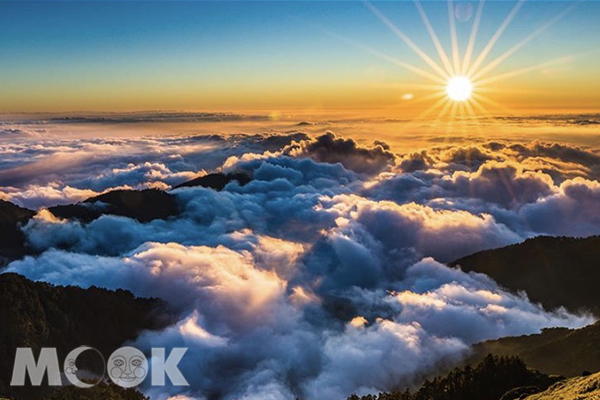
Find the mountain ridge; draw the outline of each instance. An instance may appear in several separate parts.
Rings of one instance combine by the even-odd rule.
[[[108,359],[109,355],[129,340],[134,340],[144,330],[163,329],[174,322],[174,314],[163,300],[140,298],[125,290],[112,291],[95,287],[85,289],[73,286],[57,286],[41,282],[33,282],[17,273],[0,274],[0,341],[0,396],[13,396],[30,399],[45,394],[43,390],[27,386],[14,388],[8,385],[11,376],[16,348],[23,347],[33,348],[34,353],[45,347],[56,347],[60,359],[69,352],[80,345],[87,345],[96,349]]]
[[[525,292],[532,302],[542,304],[548,311],[563,307],[572,312],[590,312],[600,317],[600,292],[597,288],[600,281],[600,235],[581,238],[539,236],[527,240],[521,243],[500,248],[482,251],[459,259],[448,265],[452,267],[460,267],[463,271],[484,273],[503,286],[515,292]]]

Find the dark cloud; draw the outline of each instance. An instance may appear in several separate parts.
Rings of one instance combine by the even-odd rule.
[[[357,142],[350,138],[346,139],[338,137],[332,132],[328,132],[311,140],[301,141],[290,145],[283,150],[283,153],[298,157],[310,157],[319,162],[336,163],[341,163],[346,168],[359,173],[375,174],[385,169],[394,163],[395,155],[391,152],[386,144],[378,142],[372,147],[362,147]]]
[[[459,147],[451,148],[442,153],[441,160],[450,164],[456,165],[468,170],[475,169],[488,161],[495,160],[499,160],[498,156],[489,151],[486,151],[485,148],[478,146],[467,146],[465,147]]]
[[[430,168],[434,165],[435,161],[432,157],[429,156],[427,151],[424,150],[420,152],[411,153],[404,156],[400,159],[398,163],[398,167],[401,171],[406,173],[410,173],[421,170],[425,170]]]

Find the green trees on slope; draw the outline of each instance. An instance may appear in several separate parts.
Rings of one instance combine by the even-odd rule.
[[[166,304],[160,300],[137,298],[131,293],[124,290],[111,291],[93,287],[86,289],[75,287],[62,287],[40,282],[33,282],[20,275],[9,273],[0,275],[0,395],[32,400],[48,393],[48,387],[11,387],[9,383],[11,378],[16,349],[20,347],[31,347],[36,355],[42,347],[56,347],[61,363],[68,352],[82,345],[87,345],[98,349],[106,358],[127,341],[135,339],[142,330],[160,329],[172,323],[172,316]]]
[[[463,368],[456,368],[444,377],[437,377],[432,380],[426,380],[418,391],[411,393],[407,390],[360,397],[354,395],[346,400],[498,400],[508,391],[516,387],[533,386],[537,387],[539,391],[544,390],[560,378],[548,376],[528,368],[522,360],[516,357],[500,357],[489,355],[476,367],[467,366]]]

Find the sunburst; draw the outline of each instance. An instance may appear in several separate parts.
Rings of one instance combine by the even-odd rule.
[[[451,47],[448,52],[440,41],[437,33],[420,2],[416,0],[414,3],[436,50],[439,61],[434,60],[434,56],[428,54],[417,45],[405,32],[400,29],[372,3],[366,2],[367,8],[424,62],[429,68],[422,68],[361,45],[357,45],[371,53],[428,80],[431,84],[421,85],[413,85],[432,92],[417,101],[435,102],[420,114],[417,119],[432,118],[449,118],[451,125],[458,116],[464,121],[466,116],[475,119],[481,114],[490,115],[485,105],[505,108],[485,94],[493,92],[489,85],[553,65],[571,60],[573,57],[567,56],[494,75],[496,68],[538,36],[555,24],[575,7],[577,3],[572,3],[559,14],[550,19],[491,61],[487,58],[524,4],[524,0],[520,0],[516,2],[489,40],[478,54],[474,53],[478,33],[484,11],[485,0],[480,0],[474,13],[472,27],[464,53],[461,58],[461,48],[456,31],[455,8],[452,0],[447,1]]]

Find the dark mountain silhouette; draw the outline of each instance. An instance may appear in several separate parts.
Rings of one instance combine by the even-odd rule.
[[[504,286],[514,291],[525,291],[532,301],[541,303],[547,310],[563,306],[572,311],[590,311],[600,316],[600,292],[597,287],[600,280],[600,236],[585,238],[547,237],[537,237],[515,245],[493,250],[483,251],[455,261],[451,266],[459,266],[466,271],[473,271],[485,273]],[[575,330],[563,328],[546,329],[540,334],[505,338],[485,342],[475,345],[471,362],[476,362],[490,353],[503,356],[517,356],[523,359],[529,366],[545,373],[572,376],[580,375],[583,371],[600,372],[600,321],[590,326]]]
[[[480,343],[474,346],[474,354],[469,361],[476,362],[489,353],[504,356],[517,356],[521,358],[531,367],[549,374],[558,374],[572,377],[580,375],[584,371],[590,371],[595,372],[600,371],[600,321],[590,326],[574,330],[563,328],[546,329],[540,334],[516,337],[511,337]]]
[[[77,204],[50,207],[49,211],[57,217],[67,219],[76,219],[86,223],[105,215],[115,215],[127,217],[143,222],[149,222],[156,219],[165,219],[177,215],[180,211],[175,196],[163,191],[154,189],[140,190],[117,190],[93,197]],[[21,229],[36,213],[35,211],[19,207],[9,202],[0,200],[0,268],[12,261],[21,258],[26,255],[33,254],[32,249],[27,248],[25,236]]]
[[[220,173],[213,173],[182,183],[174,188],[189,187],[195,187],[199,186],[213,189],[219,191],[223,189],[228,184],[233,181],[237,181],[242,187],[253,179],[248,174],[241,172],[231,173],[226,174]]]
[[[24,256],[27,252],[25,248],[25,237],[19,227],[27,222],[36,212],[15,205],[6,201],[0,200],[0,267],[4,265],[10,261]]]
[[[88,199],[83,202],[72,205],[65,205],[50,207],[49,210],[52,214],[60,218],[77,219],[85,222],[89,222],[103,215],[108,214],[128,217],[143,222],[149,222],[156,219],[165,219],[179,214],[179,210],[176,200],[173,195],[161,190],[153,189],[139,190],[116,190]]]
[[[527,392],[532,393],[537,393],[547,389],[551,385],[564,378],[556,376],[552,377],[528,368],[521,359],[514,357],[500,357],[488,355],[475,367],[468,365],[461,368],[455,368],[443,377],[438,377],[424,382],[420,389],[412,393],[407,390],[360,397],[353,395],[346,400],[500,400],[514,400],[520,398],[506,393],[510,391],[515,395],[520,395]]]
[[[600,281],[600,236],[584,238],[549,237],[540,236],[515,245],[493,250],[482,251],[460,259],[450,264],[452,266],[459,266],[465,271],[474,271],[486,274],[502,285],[514,291],[525,291],[532,302],[541,303],[547,310],[563,306],[571,311],[589,310],[600,317],[600,291],[597,286]]]
[[[114,190],[76,204],[50,207],[49,211],[54,215],[60,218],[71,219],[77,219],[83,222],[89,222],[103,215],[114,215],[128,217],[143,223],[158,219],[165,219],[178,215],[180,211],[174,195],[158,189],[147,189],[145,190]],[[245,173],[232,173],[228,174],[214,173],[181,184],[175,188],[200,186],[220,191],[230,182],[236,181],[243,186],[251,181],[250,176]]]
[[[117,215],[131,218],[143,223],[158,219],[165,219],[178,215],[180,210],[174,196],[167,192],[156,189],[147,189],[145,190],[115,190],[88,199],[82,202],[75,204],[50,207],[49,211],[54,215],[60,218],[75,219],[85,222],[89,222],[103,215]],[[214,173],[185,182],[174,188],[200,186],[220,191],[230,182],[236,181],[242,186],[250,182],[251,178],[248,174],[242,172],[228,174]]]
[[[0,378],[0,396],[13,396],[20,399],[32,399],[47,393],[44,389],[31,387],[15,388],[9,386],[16,348],[21,347],[30,347],[34,349],[34,354],[38,354],[41,347],[56,347],[60,358],[75,348],[84,345],[96,348],[108,359],[111,353],[127,341],[135,339],[141,331],[164,328],[174,321],[174,317],[162,300],[137,298],[130,292],[123,290],[111,291],[92,287],[87,289],[55,286],[45,283],[33,282],[19,275],[10,273],[0,275]]]
[[[75,219],[85,223],[90,222],[104,215],[114,215],[128,217],[143,223],[158,219],[167,219],[178,215],[181,211],[174,195],[158,189],[148,189],[144,190],[114,190],[75,204],[54,206],[48,209],[54,216],[65,219]],[[20,227],[28,222],[37,212],[23,208],[9,202],[0,200],[0,268],[11,262],[33,252],[27,248],[25,237]],[[183,183],[177,187],[188,187],[201,186],[221,191],[229,182],[236,181],[242,186],[250,182],[251,178],[248,174],[241,172],[227,174],[217,173],[208,175]]]

